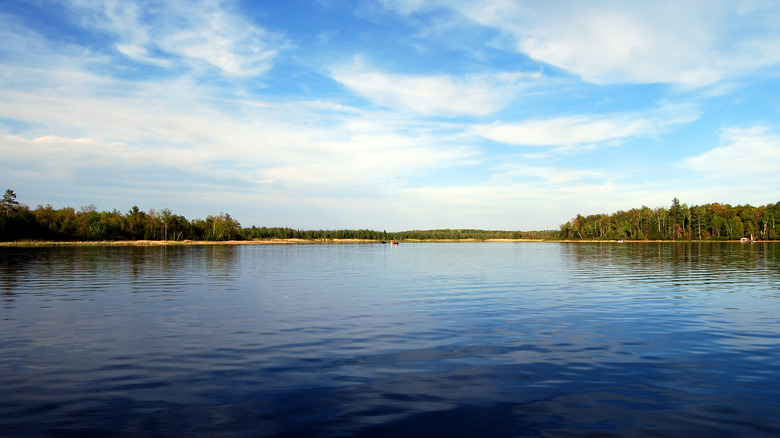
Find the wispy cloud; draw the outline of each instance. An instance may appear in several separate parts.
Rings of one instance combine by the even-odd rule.
[[[623,114],[613,114],[601,116],[582,115],[547,119],[527,120],[518,122],[475,125],[470,131],[476,135],[492,140],[512,145],[533,146],[567,146],[596,143],[639,136],[655,135],[675,124],[688,123],[698,118],[698,112],[689,105],[663,107],[646,113]]]
[[[0,156],[7,157],[0,166],[5,175],[23,180],[22,174],[36,168],[38,183],[84,185],[84,179],[109,181],[113,185],[143,185],[139,181],[177,181],[180,190],[198,191],[203,183],[225,188],[263,191],[266,201],[290,198],[292,189],[299,198],[336,196],[355,187],[377,192],[392,184],[403,185],[406,178],[471,160],[476,154],[475,149],[439,131],[435,124],[422,124],[415,119],[380,111],[370,111],[325,100],[273,102],[243,94],[242,90],[201,82],[187,74],[160,78],[111,78],[110,57],[96,55],[86,58],[77,46],[52,51],[43,36],[30,31],[17,34],[12,48],[17,60],[4,68],[4,87],[0,88],[0,119],[26,121],[33,125],[21,135],[3,134]],[[149,30],[142,19],[140,9],[109,2],[91,2],[78,5],[106,13],[88,19],[105,23],[119,23],[116,38],[132,47],[153,47],[156,33],[167,34],[161,30]],[[164,61],[168,58],[150,51],[138,52]]]
[[[478,74],[459,77],[444,75],[411,75],[387,73],[369,68],[363,61],[358,60],[351,64],[334,68],[331,73],[334,79],[353,91],[378,105],[428,116],[435,115],[455,116],[459,115],[482,116],[490,114],[506,106],[532,81],[538,79],[539,75],[529,75],[513,73],[489,74]]]
[[[602,119],[585,116],[576,116],[542,120],[525,121],[517,123],[499,123],[475,126],[473,130],[475,134],[492,140],[514,145],[545,146],[575,145],[585,143],[593,143],[636,135],[647,131],[649,126],[647,121],[639,119],[632,120],[624,118]]]
[[[592,2],[564,1],[542,3],[525,1],[489,0],[477,2],[457,0],[442,0],[434,3],[439,7],[452,9],[478,24],[496,29],[510,38],[510,44],[507,48],[527,55],[534,59],[563,69],[593,83],[649,83],[660,82],[678,84],[689,87],[699,87],[780,63],[780,31],[775,24],[780,18],[780,7],[775,3],[714,1],[681,3],[669,0],[643,3],[599,1]],[[431,4],[404,0],[386,0],[385,4],[401,13],[408,14],[431,8]]]
[[[647,188],[628,179],[598,171],[583,170],[570,166],[550,166],[527,164],[502,166],[488,181],[477,184],[456,184],[441,186],[429,185],[402,189],[403,198],[412,206],[427,206],[419,210],[420,220],[426,220],[430,217],[440,220],[443,216],[450,219],[444,226],[456,228],[472,226],[476,223],[484,223],[485,217],[491,217],[490,222],[499,229],[545,229],[557,227],[558,223],[552,222],[544,216],[548,213],[563,223],[572,215],[581,212],[588,214],[635,207],[636,198],[646,199]],[[595,204],[599,210],[593,212]]]
[[[261,28],[230,9],[223,2],[207,0],[154,2],[126,2],[114,0],[72,0],[70,5],[82,18],[82,26],[114,35],[117,39],[116,50],[124,55],[137,61],[167,66],[181,64],[196,68],[207,66],[217,69],[220,73],[230,77],[245,77],[261,75],[272,67],[274,59],[288,44],[281,36]]]
[[[776,187],[777,177],[780,173],[780,135],[764,126],[756,126],[748,128],[728,128],[723,131],[720,139],[721,145],[699,155],[687,158],[684,163],[691,169],[712,178],[736,178],[754,180],[758,178]],[[765,180],[769,176],[773,177],[775,181]]]
[[[134,92],[121,95],[100,96],[100,88],[87,95],[66,92],[68,83],[55,95],[1,91],[0,98],[15,104],[0,109],[0,117],[36,120],[41,125],[24,136],[7,136],[0,154],[10,156],[23,167],[49,165],[75,176],[82,169],[121,166],[129,176],[142,174],[150,166],[171,171],[199,174],[208,179],[221,175],[247,185],[272,182],[281,186],[295,186],[304,192],[314,186],[318,192],[338,191],[350,184],[369,186],[397,182],[399,177],[458,164],[473,158],[475,149],[415,121],[386,114],[319,102],[274,103],[235,99],[225,104],[229,111],[213,106],[214,96],[202,89],[197,90],[187,81],[140,84],[127,84]],[[48,157],[39,165],[34,164],[41,157]],[[51,135],[52,130],[70,135]]]

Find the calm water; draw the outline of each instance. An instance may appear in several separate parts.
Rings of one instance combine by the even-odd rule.
[[[0,249],[0,436],[373,436],[780,436],[780,248],[779,244],[439,243],[390,245],[343,245]]]

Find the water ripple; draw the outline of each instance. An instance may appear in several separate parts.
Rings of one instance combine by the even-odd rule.
[[[3,302],[0,339],[0,431],[11,436],[168,436],[191,435],[250,436],[637,436],[724,435],[773,436],[780,434],[780,379],[772,366],[780,361],[780,251],[772,244],[500,244],[462,243],[454,244],[257,246],[248,247],[48,248],[0,250],[1,289]]]

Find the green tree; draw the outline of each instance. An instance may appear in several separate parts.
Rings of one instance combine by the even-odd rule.
[[[700,241],[703,237],[703,230],[706,230],[706,210],[705,206],[695,206],[690,208],[690,213],[692,220],[692,230]]]
[[[21,204],[16,200],[17,196],[12,189],[7,189],[4,194],[2,200],[2,207],[5,212],[7,217]]]
[[[159,215],[162,221],[163,230],[162,233],[162,240],[168,240],[168,228],[170,224],[173,217],[171,210],[166,208],[161,211]]]
[[[742,237],[755,236],[759,234],[760,213],[758,209],[749,205],[735,207],[735,209],[739,218],[743,224],[744,229]]]
[[[683,208],[680,203],[679,199],[675,197],[672,201],[669,211],[669,215],[672,222],[671,225],[672,239],[676,239],[681,236],[685,224],[684,221],[684,215]]]
[[[86,240],[101,240],[106,238],[107,227],[95,205],[93,204],[82,208],[80,212],[77,214],[78,220],[78,238]]]
[[[146,238],[146,213],[140,210],[138,206],[133,206],[128,212],[125,217],[125,232],[128,238],[134,240],[142,240]]]
[[[767,238],[772,239],[776,239],[780,238],[780,236],[776,229],[776,223],[780,221],[780,202],[773,204],[767,205],[767,213],[765,214],[765,218],[767,229]]]

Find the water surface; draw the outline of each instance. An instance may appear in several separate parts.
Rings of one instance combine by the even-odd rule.
[[[392,245],[364,245],[0,248],[0,395],[0,436],[470,436],[780,436],[780,251],[777,244],[687,243],[439,243]]]

